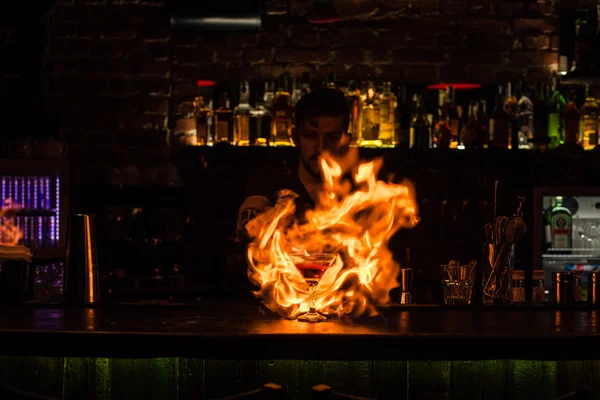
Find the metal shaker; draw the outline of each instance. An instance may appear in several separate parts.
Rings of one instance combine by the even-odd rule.
[[[598,307],[600,306],[600,272],[596,271],[592,272],[589,272],[587,276],[588,291],[587,296],[589,305],[593,306]]]
[[[95,225],[93,215],[85,214],[74,214],[69,217],[67,236],[66,258],[65,264],[63,294],[64,302],[70,305],[87,305],[99,302],[99,279],[97,261],[97,256],[95,242]]]
[[[552,272],[552,292],[554,303],[560,305],[571,305],[575,303],[575,275],[573,272],[563,271],[558,272]]]
[[[400,304],[412,304],[412,295],[411,295],[413,279],[413,270],[410,268],[402,268],[401,271],[401,291]]]

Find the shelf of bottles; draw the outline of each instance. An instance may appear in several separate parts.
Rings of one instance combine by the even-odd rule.
[[[24,245],[29,248],[56,248],[59,242],[60,230],[60,217],[59,213],[60,207],[60,180],[57,174],[37,176],[11,175],[0,175],[1,188],[0,193],[2,207],[0,213],[0,244]]]
[[[600,194],[598,197],[592,196],[543,196],[543,202],[544,222],[545,226],[544,233],[544,250],[542,254],[542,263],[545,274],[546,287],[550,286],[552,272],[563,271],[574,271],[579,279],[585,284],[587,280],[587,273],[600,269]]]
[[[534,83],[512,82],[496,86],[472,84],[442,84],[418,87],[366,80],[343,82],[336,81],[332,73],[320,86],[338,89],[346,94],[350,107],[348,132],[352,134],[351,145],[363,147],[398,147],[423,149],[440,148],[461,149],[480,148],[545,149],[558,147],[562,144],[576,144],[589,151],[598,144],[598,133],[600,129],[599,102],[594,96],[596,88],[584,85],[580,89],[560,84],[561,76],[556,73],[551,81]],[[239,101],[235,108],[231,106],[230,88],[224,86],[219,89],[199,80],[198,92],[187,111],[177,111],[173,144],[207,146],[226,144],[237,146],[293,146],[292,130],[294,122],[294,108],[299,99],[315,88],[315,82],[305,73],[295,78],[285,75],[276,81],[255,83],[254,105],[250,101],[250,83],[246,80],[239,82]]]

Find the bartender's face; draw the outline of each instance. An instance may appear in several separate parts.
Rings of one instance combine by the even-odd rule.
[[[321,178],[319,161],[319,157],[326,151],[334,154],[338,154],[349,147],[351,136],[344,130],[344,116],[329,117],[323,116],[321,117],[307,118],[300,122],[295,131],[293,136],[295,144],[300,149],[300,158],[302,163],[309,173],[316,178]]]

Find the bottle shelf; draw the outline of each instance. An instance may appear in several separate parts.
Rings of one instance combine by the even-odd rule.
[[[575,259],[600,259],[600,249],[590,249],[570,248],[567,248],[554,251],[550,251],[542,255],[542,259]]]

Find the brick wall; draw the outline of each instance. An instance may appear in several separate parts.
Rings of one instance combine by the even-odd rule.
[[[54,64],[49,111],[58,116],[62,137],[96,146],[132,145],[137,144],[153,145],[164,143],[169,114],[180,101],[195,96],[195,79],[201,77],[217,79],[273,78],[287,71],[297,76],[308,70],[315,79],[324,79],[331,70],[342,80],[368,76],[400,82],[427,83],[442,81],[469,81],[493,83],[510,79],[537,80],[547,78],[558,63],[557,19],[549,6],[515,1],[491,0],[413,0],[414,7],[403,17],[387,20],[348,21],[329,26],[296,23],[280,26],[278,31],[244,34],[201,34],[197,32],[170,32],[168,13],[162,0],[58,0],[51,27],[51,49]]]

